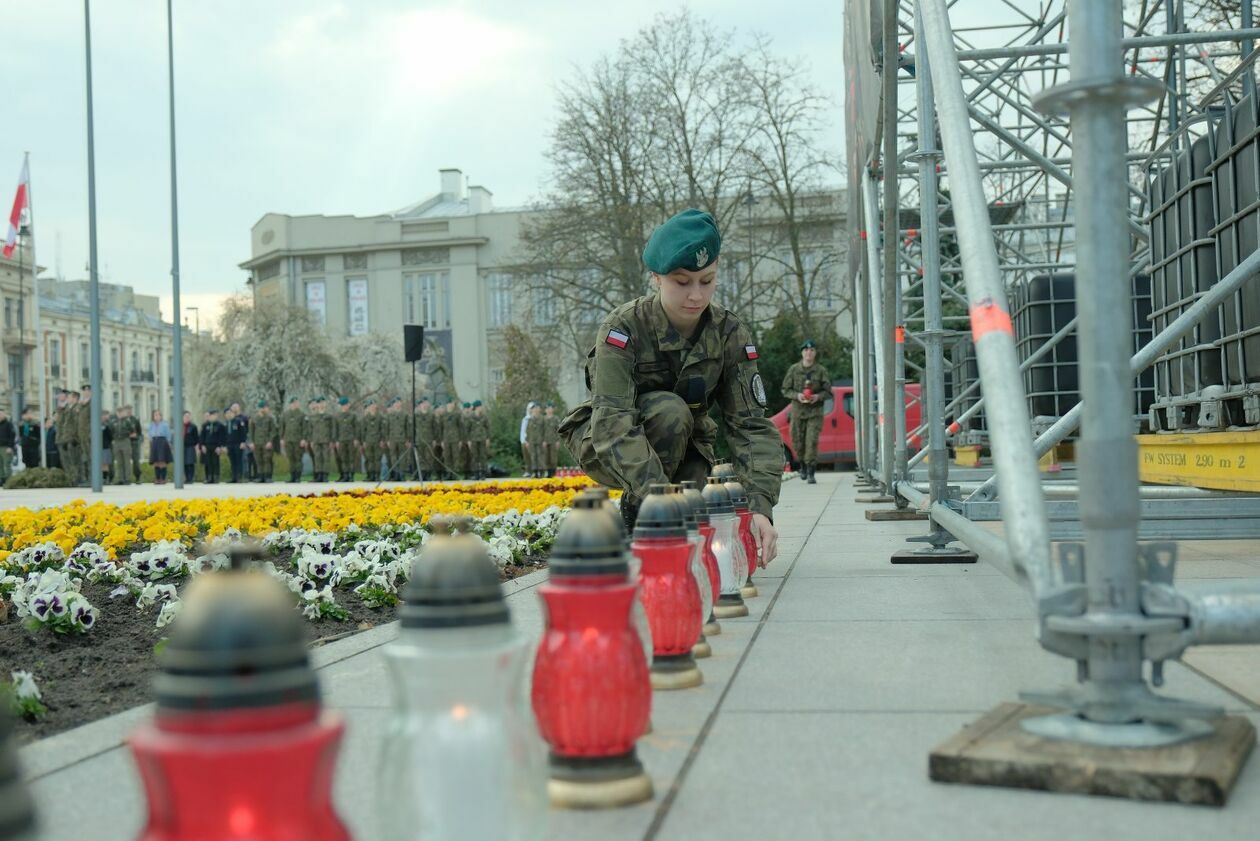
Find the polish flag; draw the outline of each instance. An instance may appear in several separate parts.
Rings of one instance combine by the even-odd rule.
[[[7,258],[12,256],[15,249],[23,212],[27,209],[29,198],[29,162],[24,161],[13,205],[9,219],[9,225],[6,239],[3,249],[3,255]]]

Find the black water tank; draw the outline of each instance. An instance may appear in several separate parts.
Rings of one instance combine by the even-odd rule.
[[[1249,96],[1228,109],[1216,133],[1216,158],[1213,165],[1213,189],[1216,197],[1218,224],[1216,231],[1218,273],[1222,278],[1253,253],[1260,244],[1260,141],[1255,97]],[[1226,299],[1221,311],[1221,337],[1218,342],[1222,352],[1225,384],[1231,387],[1260,381],[1260,285],[1252,281]]]

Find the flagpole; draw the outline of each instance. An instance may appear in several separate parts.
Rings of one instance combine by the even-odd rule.
[[[84,0],[87,130],[89,242],[90,357],[91,362],[90,381],[92,396],[89,407],[90,429],[90,460],[91,488],[94,493],[102,493],[102,447],[100,376],[100,298],[98,268],[95,188],[94,135],[91,48],[90,0]]]
[[[39,297],[35,240],[34,210],[32,181],[29,165],[29,152],[25,152],[25,169],[27,176],[26,194],[27,198],[29,247],[31,256],[31,274],[34,323],[37,347],[36,361],[37,367],[37,383],[39,399],[40,455],[40,466],[47,467],[46,439],[47,431],[46,414],[49,408],[46,386],[46,351],[42,326]]]
[[[171,424],[174,434],[174,488],[181,489],[184,485],[184,431],[182,418],[183,410],[182,343],[180,285],[176,150],[175,86],[173,50],[173,25],[171,0],[167,0],[169,92],[171,217],[173,311],[172,315],[173,343],[172,369],[174,391]]]

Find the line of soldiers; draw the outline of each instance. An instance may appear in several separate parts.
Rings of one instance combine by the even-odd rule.
[[[60,464],[77,487],[89,485],[91,431],[90,422],[92,391],[90,385],[84,385],[80,392],[61,390],[57,392],[54,414],[55,443]],[[140,451],[144,436],[140,420],[134,416],[132,407],[126,404],[112,413],[102,409],[102,467],[117,485],[140,481]]]
[[[300,398],[291,397],[285,410],[275,417],[265,410],[265,400],[249,422],[248,447],[255,453],[262,481],[269,481],[273,472],[272,456],[279,451],[289,460],[291,483],[301,480],[304,454],[310,457],[315,481],[351,481],[361,469],[369,480],[423,478],[485,478],[489,475],[490,423],[481,401],[460,404],[453,400],[435,409],[427,397],[417,402],[414,412],[408,412],[401,396],[382,403],[367,398],[361,412],[354,409],[348,396],[336,399],[336,411],[329,411],[329,400],[321,395],[309,401],[304,411]],[[413,418],[416,451],[411,451]],[[330,478],[335,469],[338,478]]]
[[[555,413],[554,403],[547,403],[545,409],[538,403],[532,401],[529,406],[529,414],[524,433],[524,450],[527,474],[531,478],[554,477],[557,470],[561,440],[558,430],[560,419]]]

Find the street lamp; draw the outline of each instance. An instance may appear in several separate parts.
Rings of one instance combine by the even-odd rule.
[[[184,308],[185,312],[191,311],[195,313],[195,328],[194,328],[196,337],[200,335],[199,322],[199,306],[188,306]]]

